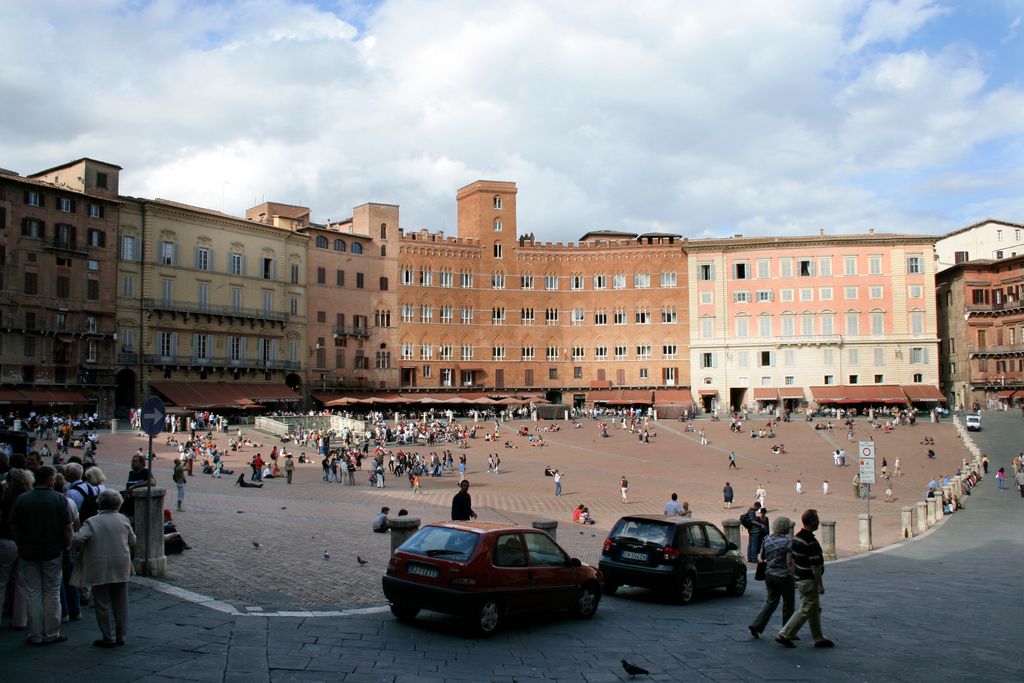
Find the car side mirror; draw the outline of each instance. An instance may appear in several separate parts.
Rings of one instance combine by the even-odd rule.
[[[739,550],[739,547],[733,542],[728,542],[726,549],[729,550]]]
[[[567,564],[569,567],[576,568],[583,566],[581,562],[578,558],[572,558],[568,560]]]

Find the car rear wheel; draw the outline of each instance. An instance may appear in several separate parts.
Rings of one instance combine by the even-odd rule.
[[[390,608],[392,613],[400,622],[408,622],[413,620],[417,616],[421,609],[407,605],[391,603]]]
[[[616,583],[605,581],[603,589],[603,593],[607,595],[614,595],[620,587],[620,585]]]
[[[727,588],[727,591],[730,596],[739,597],[744,594],[747,586],[747,573],[745,569],[739,569],[736,573],[732,581]]]
[[[475,627],[478,634],[485,637],[493,635],[498,629],[502,620],[502,608],[498,601],[489,599],[481,603],[477,611]]]
[[[596,612],[600,599],[600,593],[597,586],[592,584],[588,584],[581,588],[573,605],[572,612],[575,617],[582,619],[589,619],[593,617]]]
[[[696,588],[696,582],[693,574],[685,574],[680,580],[677,590],[677,597],[680,603],[684,605],[690,604],[693,600]]]

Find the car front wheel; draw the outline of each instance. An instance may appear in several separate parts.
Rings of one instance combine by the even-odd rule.
[[[600,599],[600,593],[596,585],[591,584],[583,587],[578,594],[572,610],[574,616],[581,619],[589,619],[593,617],[596,612]]]
[[[695,595],[696,585],[695,577],[691,574],[686,574],[681,579],[677,591],[677,596],[680,603],[684,605],[688,605],[692,602]]]
[[[744,594],[747,586],[747,573],[745,569],[739,569],[736,573],[732,581],[727,588],[728,594],[734,597],[739,597]]]
[[[501,606],[496,600],[488,599],[481,603],[476,614],[476,622],[475,627],[479,635],[487,637],[493,635],[498,629],[502,620],[502,611]]]
[[[419,608],[406,605],[391,603],[390,608],[392,613],[400,622],[408,622],[413,620],[421,610]]]

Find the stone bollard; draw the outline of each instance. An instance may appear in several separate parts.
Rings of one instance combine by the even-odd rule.
[[[908,539],[914,535],[913,526],[913,508],[909,506],[904,506],[901,510],[901,534],[903,538]]]
[[[836,539],[835,530],[836,522],[831,520],[821,520],[822,540],[823,556],[825,560],[834,560],[837,558],[836,549]],[[792,528],[790,533],[792,534]]]
[[[925,532],[929,527],[927,519],[927,503],[924,501],[920,501],[916,503],[916,529],[918,534]]]
[[[858,514],[859,522],[859,548],[862,550],[873,550],[872,537],[872,522],[873,516],[865,513]]]
[[[391,554],[420,528],[420,520],[417,518],[404,517],[388,518],[388,527],[391,533]]]
[[[115,418],[110,420],[110,432],[112,435],[118,433],[118,420]]]
[[[546,532],[553,540],[557,540],[557,532],[558,522],[554,520],[544,519],[536,520],[531,524],[533,528]]]
[[[935,526],[936,520],[936,499],[933,497],[926,499],[927,511],[927,522],[929,527]]]
[[[565,410],[567,411],[563,411],[563,417],[564,421],[568,422],[569,420],[569,411]]]
[[[742,550],[740,524],[739,519],[731,519],[723,520],[722,524],[723,530],[728,541],[734,544]]]
[[[164,551],[163,516],[165,489],[157,487],[148,488],[143,486],[133,489],[130,493],[133,499],[134,509],[133,524],[137,538],[137,542],[133,556],[133,562],[136,573],[143,576],[162,577],[166,572],[166,557]]]

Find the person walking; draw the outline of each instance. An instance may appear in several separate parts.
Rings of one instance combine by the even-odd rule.
[[[285,456],[285,467],[286,481],[289,485],[293,483],[293,475],[295,467],[294,462],[292,455],[290,453]]]
[[[751,507],[741,516],[740,521],[741,525],[748,530],[748,537],[747,556],[748,562],[755,563],[757,560],[757,555],[760,543],[760,527],[757,521],[758,511],[761,507],[759,502],[755,501]]]
[[[451,509],[451,517],[453,521],[469,521],[478,517],[472,508],[471,497],[468,492],[469,486],[468,480],[463,479],[459,484],[459,492],[453,497]]]
[[[669,517],[674,516],[679,516],[682,512],[682,508],[679,506],[677,493],[672,492],[670,499],[665,505],[664,510],[665,516]]]
[[[989,467],[989,460],[987,454],[983,454],[981,462],[984,474],[987,475]]]
[[[65,642],[68,636],[60,633],[61,618],[60,595],[63,551],[69,546],[73,534],[71,513],[64,495],[52,490],[57,471],[51,466],[42,466],[35,471],[35,488],[22,494],[15,500],[11,510],[11,527],[18,550],[21,575],[25,585],[29,617],[29,643],[37,645]]]
[[[92,586],[92,600],[102,638],[93,642],[96,647],[110,648],[124,644],[126,631],[128,596],[128,581],[133,572],[131,549],[137,539],[129,520],[118,512],[123,500],[117,491],[108,488],[99,494],[97,501],[99,512],[85,521],[71,541],[79,553],[79,559],[71,580],[77,586]]]
[[[183,504],[185,497],[185,489],[187,476],[185,468],[180,458],[173,461],[173,473],[172,477],[177,489],[177,511],[183,511]]]
[[[733,488],[728,480],[723,487],[723,505],[725,509],[731,509],[732,504],[734,499],[734,492]]]
[[[561,496],[562,490],[562,476],[561,472],[556,468],[553,475],[555,487],[555,496]]]
[[[823,495],[828,495],[829,491],[829,484],[828,480],[824,480],[822,484],[822,489]]]
[[[1015,482],[1019,489],[1021,497],[1024,498],[1024,468],[1021,468],[1016,472],[1015,477]]]
[[[795,488],[797,495],[802,495],[803,491],[802,488],[802,484],[800,480],[798,479],[795,484]]]
[[[1006,475],[1004,467],[1000,467],[995,474],[997,482],[999,492],[1005,492],[1005,481]]]
[[[728,469],[738,469],[736,463],[736,456],[734,451],[730,451],[729,457],[728,458],[729,462]]]
[[[755,497],[759,503],[759,508],[766,508],[765,502],[766,494],[766,490],[762,484],[758,483],[758,486],[755,492]]]
[[[622,501],[624,504],[628,504],[628,491],[629,485],[625,475],[622,475],[620,482],[620,489]]]
[[[783,516],[777,518],[772,526],[772,534],[762,543],[761,560],[766,563],[765,574],[766,600],[759,613],[748,628],[753,638],[758,639],[763,632],[781,600],[783,604],[782,613],[783,626],[793,616],[795,600],[795,583],[790,566],[792,542],[788,536],[793,524],[789,518]]]
[[[826,591],[822,580],[823,568],[823,552],[814,534],[820,525],[818,512],[814,509],[808,509],[801,515],[802,529],[794,537],[791,552],[795,583],[801,599],[800,609],[795,612],[775,638],[776,642],[788,648],[795,647],[794,639],[805,622],[809,624],[815,648],[833,648],[834,642],[822,635],[820,597]]]
[[[894,460],[893,471],[893,476],[897,477],[901,477],[902,474],[901,469],[900,460],[898,457]]]

